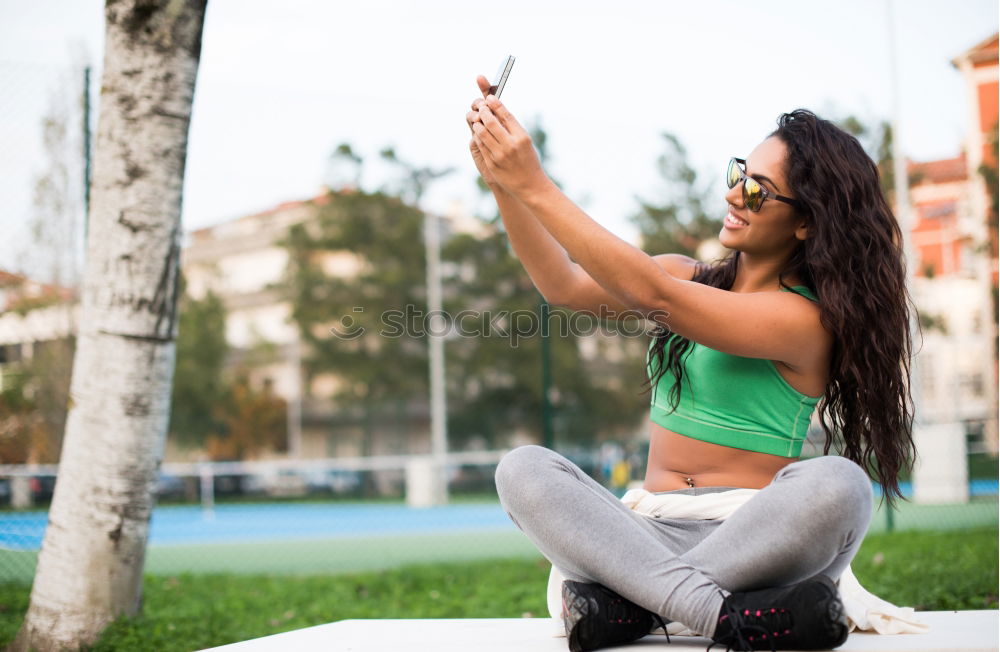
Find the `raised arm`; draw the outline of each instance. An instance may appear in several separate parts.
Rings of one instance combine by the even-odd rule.
[[[606,311],[619,312],[628,310],[621,300],[601,286],[578,264],[572,261],[564,248],[545,228],[524,204],[497,184],[486,168],[474,137],[470,143],[470,150],[478,169],[493,193],[513,249],[537,289],[550,304],[601,314]],[[654,258],[663,270],[681,279],[689,280],[693,276],[697,260],[678,254],[663,254]],[[482,100],[477,100],[466,118],[471,128],[478,120],[478,108]],[[477,82],[484,95],[488,92],[489,84],[485,77],[479,76]]]
[[[544,173],[524,129],[499,101],[491,97],[479,110],[481,122],[473,125],[475,138],[481,149],[487,170],[497,184],[519,200],[548,232],[599,286],[603,288],[629,310],[637,310],[664,324],[679,334],[716,350],[740,356],[778,360],[793,366],[808,365],[823,351],[829,349],[830,335],[820,322],[820,309],[808,300],[791,293],[776,292],[736,293],[675,277],[648,255],[606,230],[567,198]]]
[[[536,287],[550,304],[601,314],[608,312],[615,313],[630,310],[625,304],[593,279],[580,265],[572,261],[564,248],[552,236],[524,204],[501,188],[495,187],[494,193],[508,237],[515,252]],[[678,278],[689,280],[693,276],[697,260],[678,254],[663,254],[653,258],[663,270]]]

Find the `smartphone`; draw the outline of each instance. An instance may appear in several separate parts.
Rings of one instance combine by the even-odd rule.
[[[489,93],[499,98],[503,90],[508,78],[515,59],[512,55],[506,58],[501,64],[497,72],[493,82],[489,89]]]

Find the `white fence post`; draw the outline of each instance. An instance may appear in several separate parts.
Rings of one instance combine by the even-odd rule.
[[[406,483],[406,500],[408,506],[422,508],[445,504],[447,497],[443,489],[446,485],[445,468],[439,464],[435,456],[422,456],[412,458],[407,462],[405,471]]]
[[[33,499],[30,484],[30,477],[26,476],[14,476],[10,478],[11,501],[11,506],[15,509],[28,509],[32,507]]]
[[[960,422],[921,425],[914,428],[914,438],[917,449],[917,460],[913,470],[914,502],[918,504],[944,504],[965,503],[969,502],[969,495],[966,441],[965,430]]]
[[[201,502],[204,520],[214,520],[214,476],[212,464],[202,463],[199,467],[200,486]]]

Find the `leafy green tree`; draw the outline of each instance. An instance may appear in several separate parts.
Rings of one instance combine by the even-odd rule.
[[[517,258],[512,255],[505,234],[497,230],[483,238],[462,234],[450,240],[442,256],[467,273],[452,283],[456,291],[446,303],[447,313],[458,317],[463,310],[471,311],[469,317],[461,320],[462,336],[448,340],[446,361],[449,381],[449,439],[458,445],[472,438],[480,438],[490,447],[508,444],[510,433],[522,428],[542,440],[542,333],[540,297]],[[622,382],[625,370],[604,360],[588,361],[581,356],[580,340],[604,326],[595,318],[554,307],[548,321],[551,362],[550,398],[554,414],[556,444],[587,444],[628,431],[639,417],[643,401],[638,395],[641,378],[634,383]],[[641,365],[633,349],[628,356],[637,368]]]
[[[209,436],[218,435],[224,426],[217,412],[227,393],[223,373],[229,348],[225,338],[226,311],[221,298],[209,291],[202,299],[195,299],[186,293],[181,298],[178,334],[176,345],[176,364],[172,392],[170,424],[170,437],[179,445],[197,448],[205,445]]]
[[[32,311],[69,305],[74,299],[74,291],[79,282],[80,238],[82,215],[80,198],[82,194],[79,132],[80,112],[76,105],[82,93],[79,74],[51,94],[40,125],[43,165],[34,178],[33,213],[27,223],[28,240],[16,255],[20,267],[31,277],[48,283],[40,293],[26,292],[19,285],[28,283],[27,278],[13,281],[7,309],[23,316]],[[13,383],[5,373],[4,391],[0,401],[0,460],[9,463],[55,463],[59,461],[66,420],[76,338],[69,335],[58,339],[32,342],[30,355],[12,366],[18,374]]]
[[[885,120],[880,120],[873,126],[867,125],[855,116],[849,115],[842,119],[835,121],[843,129],[857,138],[872,159],[878,167],[881,187],[887,198],[891,201],[895,187],[894,159],[892,154],[893,140],[893,132],[891,124]],[[910,177],[911,184],[917,181],[916,177]]]
[[[59,339],[32,343],[30,356],[18,362],[11,363],[4,375],[3,389],[0,395],[0,463],[16,463],[51,464],[59,461],[69,401],[69,386],[75,342],[74,336]]]
[[[893,150],[893,130],[891,124],[885,120],[880,120],[874,125],[867,125],[853,115],[849,115],[841,119],[835,121],[840,127],[857,138],[865,150],[875,163],[879,171],[880,185],[890,205],[894,202],[895,184],[895,176]],[[908,183],[911,187],[921,181],[921,172],[912,172],[908,178]]]
[[[722,227],[722,218],[712,217],[712,213],[722,213],[709,209],[717,202],[716,191],[710,187],[704,187],[698,183],[697,174],[688,161],[686,148],[675,135],[664,133],[665,151],[657,158],[657,168],[663,183],[662,195],[668,198],[660,204],[637,197],[641,209],[630,219],[640,231],[641,248],[649,254],[678,253],[694,257],[699,246],[705,240],[717,236]]]
[[[230,350],[225,338],[226,310],[220,297],[209,290],[200,300],[185,294],[181,298],[176,364],[172,394],[170,437],[181,446],[204,450],[212,460],[242,460],[266,450],[280,451],[287,449],[287,406],[285,401],[274,394],[269,384],[260,390],[252,385],[247,368],[227,369]],[[260,351],[249,351],[251,357]]]
[[[326,181],[329,188],[338,190],[349,189],[353,190],[360,186],[363,158],[355,152],[349,143],[341,143],[329,157],[326,172]]]
[[[5,415],[0,422],[0,464],[27,464],[34,442],[43,439],[42,421],[35,403],[29,396],[25,386],[27,380],[24,374],[6,372],[4,378],[4,385],[0,393],[0,414]]]
[[[63,338],[42,342],[36,342],[33,346],[32,358],[26,364],[26,371],[30,379],[32,401],[36,406],[41,423],[42,431],[39,438],[35,440],[30,460],[41,463],[55,463],[59,461],[69,404],[69,394],[76,340],[73,335]]]
[[[363,454],[374,452],[375,423],[394,420],[403,428],[405,405],[426,406],[428,378],[425,261],[422,231],[424,215],[416,206],[429,183],[450,171],[421,167],[402,161],[390,147],[380,154],[404,173],[377,193],[358,190],[332,192],[316,202],[316,218],[292,228],[284,243],[290,252],[286,284],[303,342],[303,365],[309,380],[333,372],[341,382],[332,400],[340,417],[362,425]],[[497,214],[485,224],[494,230],[484,237],[457,233],[443,244],[442,260],[453,272],[444,282],[444,309],[451,317],[470,310],[460,325],[466,336],[450,336],[446,345],[449,409],[449,439],[457,448],[476,436],[492,444],[505,443],[516,428],[540,432],[541,396],[540,340],[538,334],[539,295],[511,251]],[[577,336],[552,334],[553,397],[560,426],[559,440],[585,442],[634,425],[628,414],[638,418],[643,400],[636,397],[640,381],[625,387],[614,377],[606,383],[579,354]],[[355,273],[346,275],[330,262],[337,258],[355,261]],[[349,146],[340,146],[336,155],[360,162]],[[536,129],[535,142],[544,155],[544,132]],[[552,321],[570,314],[557,311]]]
[[[215,460],[242,460],[252,457],[263,450],[287,451],[287,403],[273,392],[269,383],[261,390],[254,388],[246,372],[237,372],[233,381],[227,385],[225,395],[214,411],[222,426],[220,431],[207,437],[205,447],[209,457]]]
[[[429,167],[417,165],[399,158],[393,147],[386,147],[379,153],[383,159],[402,171],[402,177],[394,183],[389,184],[383,188],[383,192],[398,197],[412,206],[418,206],[427,188],[432,182],[453,172],[454,168],[433,169]]]
[[[375,420],[402,411],[396,408],[409,401],[426,401],[428,369],[426,338],[422,330],[422,315],[426,315],[425,252],[422,235],[423,213],[415,207],[382,192],[331,192],[317,202],[315,219],[292,227],[285,241],[290,260],[285,283],[292,305],[292,316],[299,329],[303,344],[303,367],[309,380],[323,373],[335,373],[342,384],[332,399],[340,414],[363,424],[363,453],[372,452]],[[356,263],[355,273],[346,275],[331,269],[329,262],[338,255]]]
[[[457,443],[477,436],[491,446],[507,444],[511,432],[522,428],[542,439],[542,386],[541,297],[510,247],[498,212],[484,222],[488,232],[485,238],[464,234],[453,237],[441,253],[459,272],[449,284],[454,289],[446,303],[447,312],[456,316],[463,310],[474,310],[479,318],[463,320],[461,326],[474,334],[449,340],[446,359],[449,371],[449,438]],[[551,365],[550,397],[555,417],[557,445],[586,444],[630,430],[640,415],[643,402],[637,391],[640,383],[621,382],[622,374],[605,360],[587,361],[580,354],[580,337],[601,327],[599,321],[558,308],[551,310],[549,330]],[[540,124],[531,129],[532,139],[544,164],[549,159],[546,134]],[[640,365],[634,352],[627,355]],[[479,178],[480,190],[487,191]],[[576,330],[569,326],[575,318]]]

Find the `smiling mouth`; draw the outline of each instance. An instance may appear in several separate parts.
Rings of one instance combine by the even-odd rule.
[[[727,213],[727,215],[724,221],[727,225],[738,227],[748,226],[749,223],[742,219],[738,218],[731,213]]]

